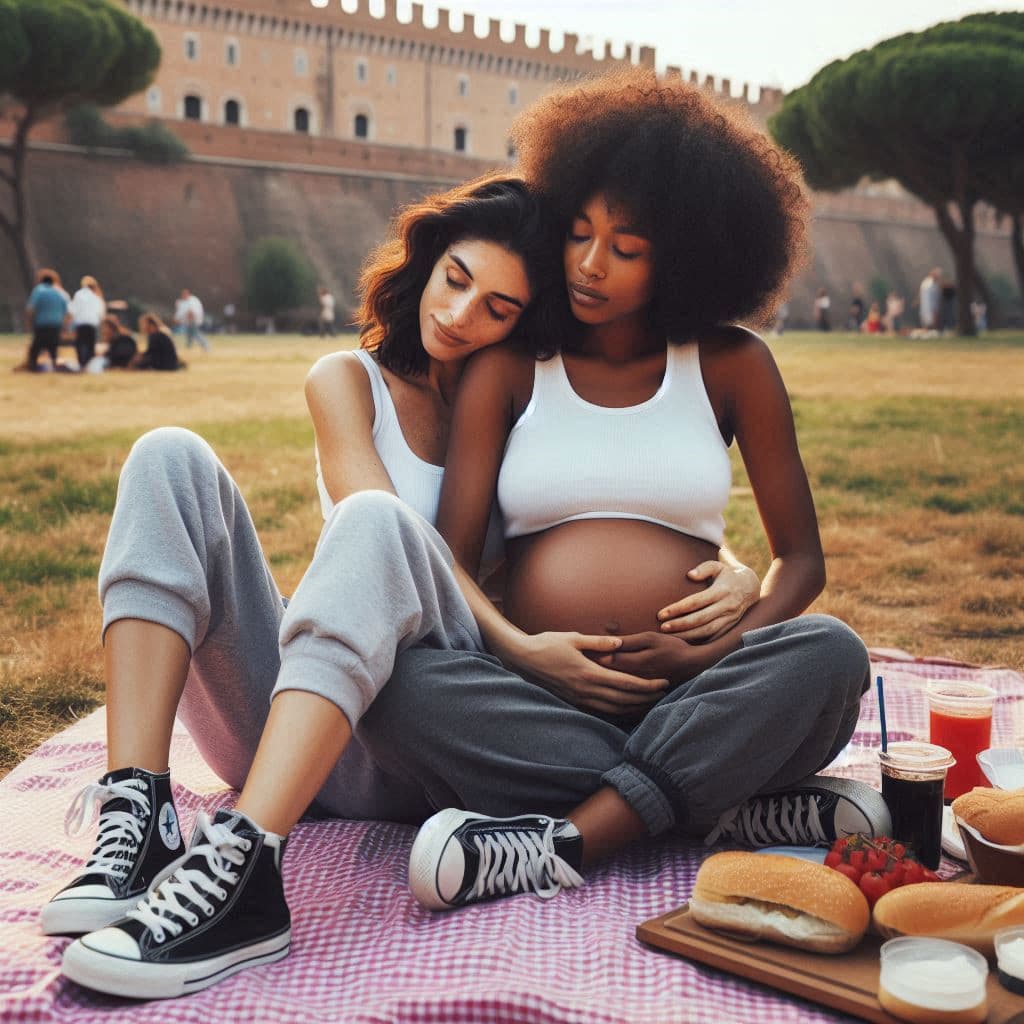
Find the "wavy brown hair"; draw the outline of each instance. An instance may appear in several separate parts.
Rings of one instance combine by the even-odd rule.
[[[809,202],[797,162],[777,147],[739,106],[716,102],[708,93],[677,78],[659,79],[653,70],[632,67],[553,92],[524,111],[512,126],[512,138],[526,182],[549,202],[564,239],[574,217],[591,197],[600,193],[627,211],[654,245],[655,283],[652,318],[670,337],[680,339],[712,326],[743,321],[761,324],[773,313],[790,279],[808,257],[807,225]]]
[[[565,322],[563,277],[559,255],[559,234],[543,202],[529,189],[520,177],[494,172],[408,205],[395,216],[388,239],[368,256],[360,276],[361,303],[355,318],[363,348],[374,350],[381,365],[401,375],[424,374],[429,364],[420,336],[419,311],[420,297],[438,260],[452,243],[468,239],[495,242],[523,259],[532,297],[506,342],[537,356],[550,352],[554,334]]]

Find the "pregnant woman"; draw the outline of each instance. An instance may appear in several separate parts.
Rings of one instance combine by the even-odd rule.
[[[396,776],[419,780],[430,802],[444,809],[424,825],[411,852],[410,881],[417,898],[437,910],[529,889],[548,894],[581,882],[585,866],[636,838],[674,830],[759,844],[827,841],[847,831],[887,831],[890,817],[878,792],[860,784],[815,776],[850,740],[868,681],[868,656],[860,639],[839,620],[800,614],[823,588],[825,573],[817,522],[784,385],[767,345],[739,323],[771,311],[805,250],[807,203],[794,162],[758,132],[687,84],[635,70],[550,95],[522,116],[513,133],[527,181],[551,202],[563,233],[564,278],[573,319],[557,340],[560,352],[546,361],[500,349],[483,354],[468,367],[453,425],[438,524],[467,575],[477,567],[492,499],[497,495],[505,521],[508,556],[503,618],[492,608],[477,615],[489,655],[416,646],[399,655],[391,682],[364,724],[372,749]],[[722,541],[733,442],[742,455],[772,556],[759,599],[738,624],[705,644],[689,643],[659,627],[659,614],[685,567],[711,555]],[[618,637],[614,653],[592,652],[595,662],[649,682],[620,684],[546,663],[551,631]]]

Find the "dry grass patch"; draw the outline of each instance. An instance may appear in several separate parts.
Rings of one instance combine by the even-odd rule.
[[[829,569],[828,587],[814,607],[846,619],[872,645],[901,647],[915,653],[1024,668],[1024,472],[1018,454],[1024,431],[1024,335],[1010,335],[969,342],[892,342],[846,336],[789,335],[772,343],[793,397],[801,446],[815,494]],[[211,356],[186,352],[191,368],[180,374],[110,374],[90,378],[5,373],[23,353],[23,339],[0,339],[0,772],[12,766],[43,738],[104,700],[96,578],[122,463],[135,437],[153,426],[187,425],[208,439],[238,482],[248,502],[281,591],[293,591],[313,551],[321,520],[315,491],[312,436],[302,396],[302,380],[315,358],[347,342],[263,336],[215,340]],[[763,572],[768,556],[753,496],[738,458],[735,491],[727,515],[729,541],[741,556]]]

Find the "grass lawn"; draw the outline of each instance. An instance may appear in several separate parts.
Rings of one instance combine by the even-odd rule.
[[[837,614],[857,629],[869,645],[901,647],[913,653],[1024,668],[1024,378],[1024,334],[992,334],[980,340],[919,341],[796,333],[771,341],[793,399],[801,447],[814,489],[829,569],[829,585],[813,609]],[[313,550],[321,522],[313,476],[312,435],[302,396],[303,377],[316,357],[355,339],[328,342],[296,336],[215,337],[213,353],[185,352],[191,368],[181,374],[31,375],[8,373],[24,353],[24,338],[0,335],[0,775],[66,722],[103,702],[102,665],[95,580],[115,496],[118,471],[135,436],[157,424],[180,424],[197,430],[212,443],[246,495],[282,592],[294,589]],[[729,541],[740,557],[763,572],[768,560],[756,509],[738,458],[734,494],[727,515]]]

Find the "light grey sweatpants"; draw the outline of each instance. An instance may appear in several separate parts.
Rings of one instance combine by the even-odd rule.
[[[236,788],[244,782],[273,693],[287,688],[313,691],[337,704],[354,725],[356,738],[317,798],[322,809],[337,816],[419,821],[435,808],[455,805],[500,815],[531,812],[562,814],[606,783],[616,787],[655,834],[673,827],[700,831],[721,813],[757,792],[787,785],[827,765],[852,735],[869,675],[866,650],[854,633],[836,619],[813,615],[746,633],[743,648],[664,698],[630,732],[572,706],[508,670],[484,651],[475,622],[452,574],[450,552],[434,528],[390,493],[363,491],[338,504],[324,527],[314,558],[285,612],[239,492],[209,446],[194,434],[173,428],[156,431],[137,441],[124,467],[100,580],[105,625],[125,616],[160,622],[183,635],[193,655],[180,713],[212,767]]]

